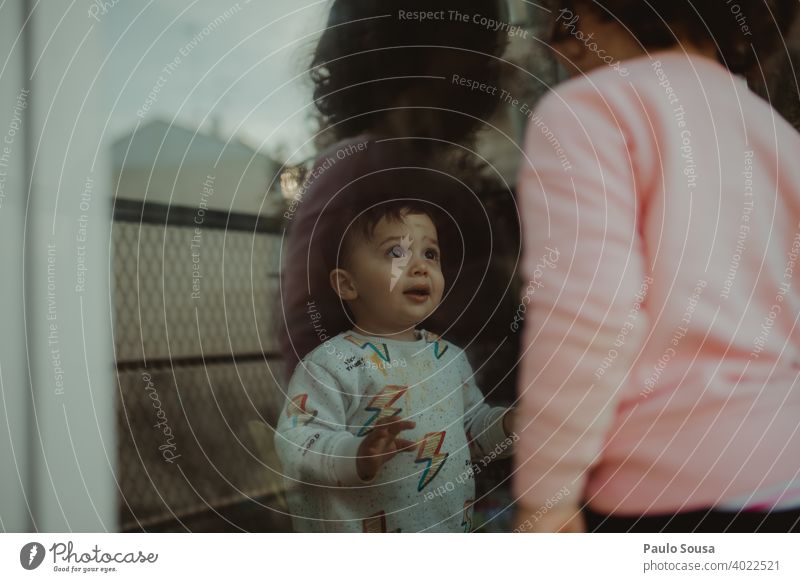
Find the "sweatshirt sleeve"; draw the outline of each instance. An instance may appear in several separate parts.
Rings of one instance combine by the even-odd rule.
[[[339,382],[324,366],[305,359],[295,369],[289,385],[288,400],[280,417],[276,433],[276,450],[289,477],[307,483],[332,486],[348,486],[368,483],[360,478],[356,469],[356,457],[362,438],[357,437],[347,430],[347,413],[349,397],[343,393]]]
[[[473,460],[485,459],[488,455],[491,459],[509,457],[513,451],[512,442],[504,432],[502,419],[508,409],[501,407],[492,407],[485,403],[484,398],[474,379],[474,373],[465,354],[461,352],[458,360],[459,370],[463,379],[462,388],[464,392],[464,426],[470,445],[470,452]]]
[[[525,312],[519,385],[518,441],[516,455],[515,497],[527,506],[540,507],[566,486],[570,502],[581,503],[588,470],[599,460],[627,374],[646,336],[647,321],[643,309],[633,323],[631,318],[646,272],[643,245],[637,229],[637,181],[625,133],[603,96],[587,81],[550,94],[542,101],[529,127],[523,164],[518,184],[525,238],[522,271]]]

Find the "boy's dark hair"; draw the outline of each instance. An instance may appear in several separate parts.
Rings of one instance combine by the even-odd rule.
[[[498,98],[479,92],[469,92],[451,82],[454,73],[494,86],[499,86],[499,68],[497,60],[504,50],[509,35],[500,30],[471,21],[474,14],[491,21],[504,22],[503,4],[498,0],[335,0],[331,7],[327,26],[318,43],[310,65],[310,76],[314,86],[313,95],[322,127],[330,130],[329,138],[334,141],[363,133],[378,126],[394,112],[387,110],[399,95],[404,98],[403,106],[423,108],[415,118],[426,120],[410,132],[458,142],[475,131],[480,119],[488,119],[499,105]],[[422,20],[401,16],[410,13],[442,12],[445,18]],[[450,10],[469,17],[466,21],[450,16]],[[445,109],[453,109],[465,114],[449,113]]]
[[[552,0],[553,18],[559,18],[559,10],[568,9],[579,15],[581,9],[589,9],[605,20],[619,22],[629,30],[646,50],[668,49],[678,43],[677,36],[682,35],[695,41],[707,41],[715,45],[721,62],[733,73],[744,74],[775,52],[798,14],[798,0],[738,0],[730,4],[723,0]],[[550,42],[556,43],[566,39],[563,22],[554,22]]]
[[[338,265],[346,265],[354,244],[358,239],[367,241],[371,241],[374,235],[374,231],[379,222],[384,218],[390,221],[401,222],[408,214],[419,214],[428,216],[438,231],[441,223],[441,214],[438,208],[428,203],[418,200],[408,200],[398,199],[383,203],[379,203],[360,213],[353,219],[344,235],[337,261]]]

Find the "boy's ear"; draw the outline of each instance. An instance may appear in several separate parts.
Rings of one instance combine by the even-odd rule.
[[[343,269],[333,269],[330,274],[330,283],[335,293],[344,301],[351,301],[357,299],[358,295],[356,287],[353,279],[349,272]]]

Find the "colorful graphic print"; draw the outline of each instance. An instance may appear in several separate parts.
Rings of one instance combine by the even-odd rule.
[[[465,501],[463,509],[461,526],[463,527],[463,531],[467,533],[471,532],[472,528],[472,506],[474,502],[473,498]]]
[[[426,342],[429,344],[434,344],[434,355],[438,361],[446,352],[449,346],[440,336],[430,333],[426,333]]]
[[[370,349],[382,360],[388,364],[391,360],[387,344],[381,344],[382,350],[371,342],[364,342],[353,336],[348,335],[343,338],[363,350]]]
[[[392,407],[400,398],[404,396],[407,390],[408,386],[387,385],[379,393],[374,396],[365,410],[374,413],[361,428],[356,436],[364,436],[370,432],[373,428],[375,423],[384,418],[396,416],[401,413],[402,407]]]
[[[427,433],[424,438],[420,441],[418,454],[415,463],[428,463],[420,478],[418,485],[418,491],[422,491],[435,477],[442,468],[450,453],[441,454],[440,451],[446,436],[446,431]]]
[[[304,426],[308,424],[317,416],[318,412],[317,410],[309,411],[306,409],[308,398],[308,394],[301,394],[293,398],[292,398],[286,412],[287,418],[291,419],[293,428],[300,424]]]

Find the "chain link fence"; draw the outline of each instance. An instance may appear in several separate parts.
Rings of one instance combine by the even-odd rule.
[[[286,514],[281,470],[272,448],[269,425],[273,425],[283,403],[281,360],[277,357],[278,295],[281,235],[277,224],[249,217],[210,211],[201,212],[118,200],[113,229],[114,260],[113,273],[114,336],[118,375],[119,477],[121,523],[123,531],[237,531],[289,531],[291,526]]]

